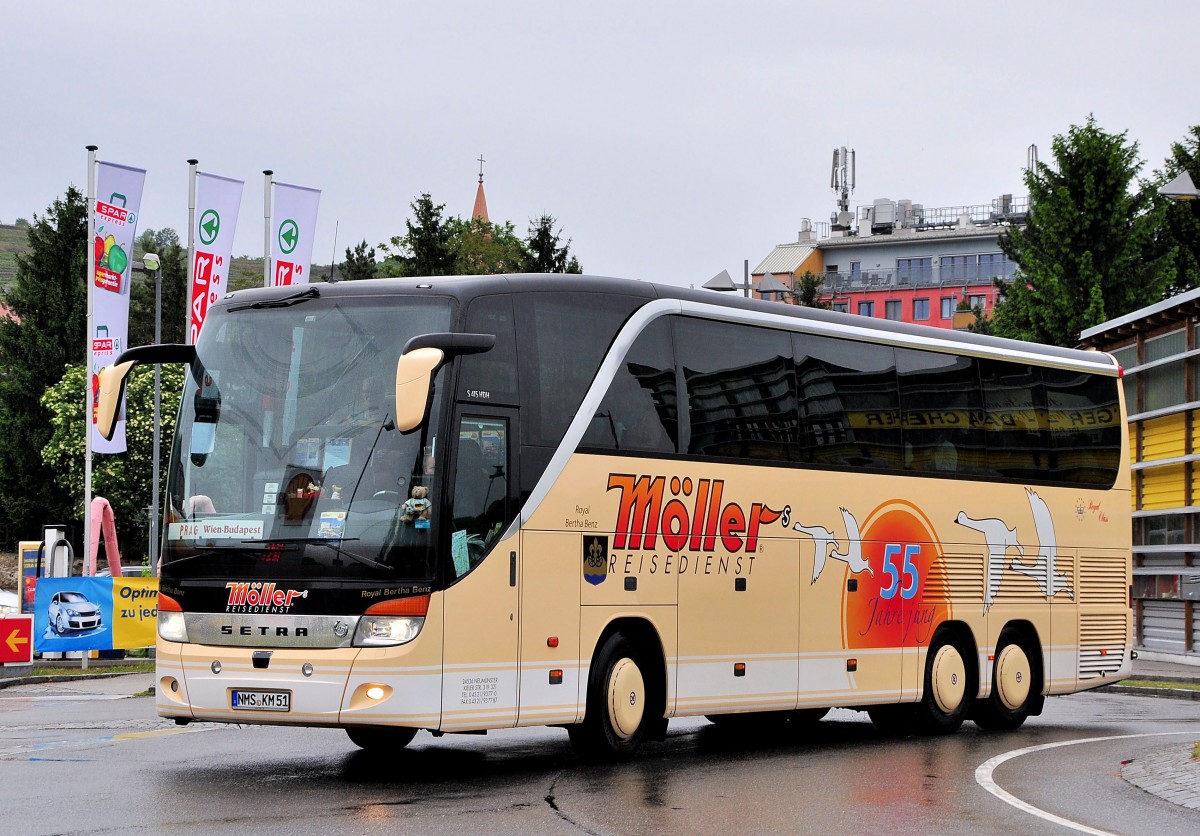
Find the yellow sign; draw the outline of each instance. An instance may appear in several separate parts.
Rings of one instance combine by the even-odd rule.
[[[158,582],[156,578],[134,577],[130,578],[113,578],[113,649],[124,649],[154,646],[156,638]]]

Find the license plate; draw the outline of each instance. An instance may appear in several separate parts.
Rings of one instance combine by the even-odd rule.
[[[291,691],[283,690],[244,690],[236,689],[231,691],[231,705],[233,709],[264,711],[290,711]]]

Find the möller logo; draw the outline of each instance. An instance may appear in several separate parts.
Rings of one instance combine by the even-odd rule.
[[[274,582],[230,582],[225,585],[229,592],[226,611],[248,613],[288,613],[297,598],[306,598],[308,590],[279,589]]]

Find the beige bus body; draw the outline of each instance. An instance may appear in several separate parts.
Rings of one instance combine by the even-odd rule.
[[[606,640],[616,632],[638,644],[641,664],[629,696],[666,717],[790,711],[807,708],[883,706],[925,700],[927,681],[940,705],[969,684],[970,696],[1016,708],[1031,685],[1044,695],[1065,694],[1120,680],[1131,669],[1129,456],[1124,433],[1116,488],[1094,490],[940,478],[578,453],[583,420],[577,420],[521,513],[477,568],[445,590],[433,592],[420,634],[410,643],[391,648],[273,649],[268,667],[255,662],[256,648],[158,642],[158,714],[178,719],[240,722],[248,715],[230,708],[231,674],[240,688],[285,689],[297,695],[287,712],[254,712],[254,723],[342,726],[397,726],[447,732],[582,723],[589,706],[589,675]],[[601,370],[618,363],[640,324],[635,317]],[[926,659],[934,636],[950,636],[960,653]],[[592,415],[604,391],[597,383],[579,410]],[[1073,416],[1073,420],[1123,422],[1121,414]],[[860,339],[890,341],[863,327]],[[678,311],[676,302],[641,317]],[[1098,358],[1093,372],[1116,374]]]

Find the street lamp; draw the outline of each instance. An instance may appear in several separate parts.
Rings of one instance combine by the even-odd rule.
[[[158,570],[159,488],[160,472],[159,459],[160,437],[160,366],[156,363],[154,369],[154,385],[152,447],[152,497],[149,527],[149,548],[150,564],[156,576]],[[153,274],[155,286],[155,311],[154,344],[161,344],[161,268],[159,256],[153,253],[145,253],[140,264],[141,271]],[[135,262],[135,268],[140,265]]]
[[[743,296],[750,298],[750,291],[753,286],[750,282],[748,264],[748,260],[744,260],[744,282],[735,284],[727,270],[723,270],[703,285],[702,288],[721,292],[730,292],[739,289],[743,290]]]
[[[783,283],[771,273],[765,273],[757,288],[760,294],[772,293],[777,294],[785,294],[794,292],[791,288]],[[780,297],[776,295],[776,301],[779,301]]]
[[[1188,172],[1184,170],[1174,179],[1160,188],[1158,192],[1161,196],[1178,201],[1188,201],[1197,199],[1200,195]]]

